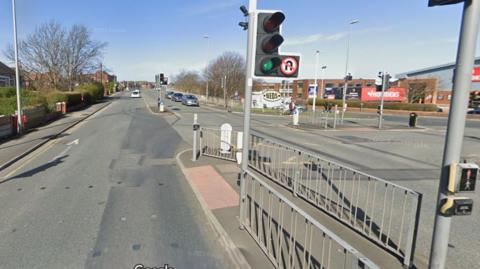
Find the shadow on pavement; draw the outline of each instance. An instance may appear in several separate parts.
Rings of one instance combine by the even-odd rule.
[[[70,155],[65,155],[60,157],[46,163],[30,170],[24,172],[13,177],[9,178],[2,182],[0,183],[4,183],[15,179],[23,178],[27,178],[37,174],[41,172],[45,171],[50,168],[54,167],[64,162],[64,159],[68,157]]]

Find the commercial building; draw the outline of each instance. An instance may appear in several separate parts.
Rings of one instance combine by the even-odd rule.
[[[397,74],[396,77],[400,79],[399,83],[408,90],[409,96],[414,102],[429,103],[437,104],[441,106],[447,106],[450,104],[451,92],[453,85],[453,80],[455,65],[454,61],[450,63]],[[473,92],[480,92],[480,57],[477,57],[474,62],[474,68],[472,71],[472,86],[469,90]]]

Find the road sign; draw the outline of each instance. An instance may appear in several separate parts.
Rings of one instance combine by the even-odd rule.
[[[296,73],[298,69],[298,62],[296,58],[292,57],[287,57],[283,59],[281,63],[280,70],[282,73],[283,74],[287,76],[290,76]]]

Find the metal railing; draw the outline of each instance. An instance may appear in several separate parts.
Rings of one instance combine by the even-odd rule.
[[[365,257],[355,249],[294,204],[251,172],[247,171],[244,179],[245,199],[242,199],[241,208],[244,217],[240,221],[245,229],[257,243],[276,268],[319,268],[330,269],[345,268],[380,269],[374,263]]]
[[[331,128],[336,128],[336,127],[338,123],[338,118],[335,114],[335,111],[330,112],[324,111],[307,111],[299,114],[299,125],[302,126],[317,128],[322,128],[326,129]]]
[[[314,205],[379,245],[400,257],[405,265],[409,266],[413,258],[422,194],[383,179],[369,175],[337,163],[324,159],[317,154],[302,148],[292,146],[287,143],[252,132],[250,143],[249,166],[263,175],[287,189],[297,196]]]
[[[236,161],[236,154],[237,150],[236,148],[237,142],[237,131],[224,132],[223,135],[221,129],[204,128],[203,126],[200,130],[200,155],[204,155],[218,158],[232,161]]]

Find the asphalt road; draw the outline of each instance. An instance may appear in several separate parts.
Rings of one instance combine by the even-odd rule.
[[[1,175],[4,180],[0,186],[0,268],[130,268],[139,263],[152,267],[167,264],[175,268],[231,268],[225,252],[220,245],[190,188],[174,160],[175,154],[183,146],[182,137],[161,117],[151,115],[147,110],[143,100],[124,97],[116,101],[108,107],[34,153],[25,160],[9,169],[9,175]]]
[[[377,131],[373,129],[367,130],[304,130],[287,127],[291,120],[288,116],[257,115],[252,114],[251,128],[265,134],[308,149],[317,153],[324,158],[343,164],[369,174],[386,179],[412,189],[423,194],[423,198],[418,236],[416,257],[423,260],[427,259],[430,247],[439,177],[446,129],[446,118],[421,117],[419,123],[423,127],[419,129],[400,129]],[[480,254],[477,250],[480,239],[480,210],[474,206],[473,216],[454,218],[450,238],[448,268],[476,268],[480,262]],[[208,107],[202,104],[198,107],[188,107],[167,100],[166,104],[169,109],[176,112],[180,117],[169,121],[186,142],[191,145],[193,114],[197,113],[200,126],[218,128],[223,123],[230,123],[234,130],[241,131],[243,127],[243,115],[239,113],[228,113],[221,109]],[[465,130],[465,137],[462,149],[462,159],[480,164],[480,120],[469,120]],[[407,124],[406,116],[386,116],[385,123],[395,125],[399,123]],[[144,96],[152,105],[156,104],[156,93],[149,91]],[[473,198],[475,203],[480,203],[480,192],[468,195]]]

